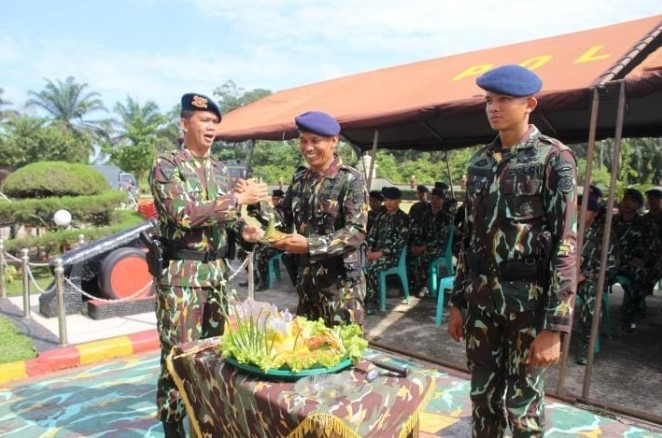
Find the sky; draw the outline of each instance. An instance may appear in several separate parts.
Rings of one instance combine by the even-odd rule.
[[[49,80],[57,83],[72,75],[78,83],[87,83],[86,92],[98,92],[111,113],[118,102],[126,103],[128,96],[142,104],[153,100],[164,113],[177,105],[182,94],[190,91],[212,96],[214,90],[230,80],[245,91],[260,88],[276,91],[366,71],[578,31],[662,14],[662,0],[505,0],[498,2],[483,0],[102,0],[0,0],[0,88],[5,89],[2,98],[12,103],[9,108],[23,110],[29,91],[41,91]]]

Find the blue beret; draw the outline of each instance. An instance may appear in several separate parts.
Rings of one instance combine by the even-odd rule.
[[[382,195],[387,199],[400,199],[401,197],[401,190],[396,187],[386,187],[382,188]]]
[[[644,198],[641,192],[633,188],[627,188],[624,193],[624,197],[629,197],[633,199],[639,203],[641,205],[645,204],[644,203]]]
[[[658,198],[662,198],[662,188],[660,187],[654,187],[649,189],[644,193],[648,196],[656,197]]]
[[[441,188],[435,187],[432,191],[432,195],[435,196],[442,197],[440,198],[445,198],[446,196],[446,192],[445,190]]]
[[[274,189],[272,193],[272,197],[284,197],[284,191],[280,189]]]
[[[181,101],[181,107],[182,111],[208,111],[213,113],[217,115],[220,121],[222,117],[220,110],[218,106],[213,100],[206,96],[201,94],[195,93],[187,93],[182,96]]]
[[[482,89],[498,94],[516,97],[520,97],[533,95],[542,89],[542,81],[535,73],[523,67],[516,65],[505,65],[493,69],[489,71],[477,78],[476,83]]]
[[[429,192],[429,189],[424,185],[418,185],[417,188],[417,192],[421,192],[425,193]]]
[[[375,198],[381,201],[385,198],[384,197],[380,191],[375,190],[369,192],[369,197],[371,198]]]
[[[338,122],[328,114],[317,111],[309,111],[295,117],[295,123],[300,131],[309,132],[327,137],[335,136],[340,133],[340,126]]]

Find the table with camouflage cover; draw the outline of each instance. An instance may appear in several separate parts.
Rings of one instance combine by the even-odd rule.
[[[342,383],[343,390],[309,393],[302,389],[301,381],[282,381],[248,374],[220,358],[219,338],[211,338],[176,346],[168,358],[168,367],[186,404],[188,414],[197,436],[254,437],[417,437],[419,416],[434,391],[435,379],[433,374],[416,367],[406,378],[382,375],[370,382],[366,379],[368,371],[375,367],[367,359],[336,374],[326,375],[335,383]],[[389,360],[389,353],[368,349],[366,357],[379,353],[380,360]]]

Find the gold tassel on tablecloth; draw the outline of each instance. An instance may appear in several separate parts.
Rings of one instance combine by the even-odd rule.
[[[195,431],[195,437],[203,437],[197,417],[194,415],[194,411],[191,404],[185,389],[184,383],[174,369],[173,358],[173,354],[174,350],[171,350],[170,354],[167,356],[166,361],[167,368],[178,390],[180,396],[184,402],[191,426]],[[191,352],[185,353],[182,355],[188,355],[197,353],[199,351],[195,351]]]
[[[323,431],[325,437],[344,438],[360,438],[360,435],[346,425],[343,421],[332,415],[327,413],[316,412],[308,415],[286,438],[306,438],[309,433]]]

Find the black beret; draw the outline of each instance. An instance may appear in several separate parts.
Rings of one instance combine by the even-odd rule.
[[[280,189],[274,189],[272,192],[272,197],[284,197],[284,191]]]
[[[418,185],[417,188],[417,192],[429,193],[429,189],[424,185]]]
[[[592,195],[594,195],[600,198],[603,198],[604,196],[602,191],[598,186],[594,185],[590,185],[589,188],[589,193]]]
[[[386,187],[382,188],[382,195],[387,199],[400,199],[401,197],[401,190],[396,187]]]
[[[318,111],[309,111],[295,117],[295,122],[299,130],[305,132],[309,132],[323,136],[330,137],[338,135],[340,131],[340,126],[338,122],[328,114]]]
[[[591,196],[589,195],[588,199],[587,210],[595,212],[599,212],[600,210],[600,205],[597,200],[595,196]]]
[[[449,185],[444,182],[435,182],[435,183],[434,187],[437,188],[444,190],[448,190],[449,189]]]
[[[639,203],[641,205],[645,204],[644,203],[644,198],[641,192],[633,188],[627,188],[624,193],[624,197],[629,197],[633,199]]]
[[[217,115],[220,123],[222,116],[220,110],[218,106],[213,100],[206,96],[201,94],[195,93],[187,93],[182,96],[181,101],[181,105],[182,111],[208,111],[213,113]]]
[[[644,193],[648,196],[655,197],[662,199],[662,188],[660,187],[654,187],[649,189]]]
[[[369,192],[369,197],[378,199],[381,201],[383,201],[384,197],[380,191],[375,190]]]
[[[542,82],[540,78],[529,69],[516,65],[505,65],[493,69],[485,73],[476,79],[476,84],[482,89],[499,94],[516,97],[530,96],[538,92],[542,87]]]
[[[440,198],[445,198],[446,196],[446,192],[445,190],[441,188],[435,187],[432,191],[432,195],[435,196],[442,197]]]

